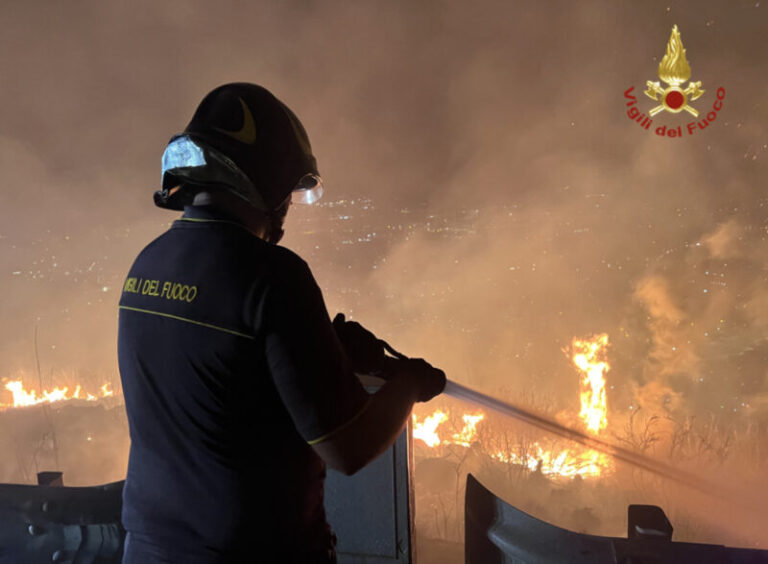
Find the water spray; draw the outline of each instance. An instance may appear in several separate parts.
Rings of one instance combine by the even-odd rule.
[[[497,399],[466,387],[448,379],[443,393],[454,398],[469,402],[531,425],[546,432],[559,436],[567,440],[575,442],[651,473],[705,493],[733,501],[735,495],[721,486],[704,479],[694,474],[641,454],[597,438],[579,430],[568,427],[537,413]],[[385,342],[381,341],[385,349],[397,359],[408,359]]]
[[[452,397],[473,403],[512,418],[517,419],[540,429],[606,454],[616,459],[630,464],[657,475],[670,479],[706,493],[731,498],[724,489],[693,474],[630,450],[593,437],[584,432],[571,428],[533,412],[491,397],[449,380],[446,384],[444,393]]]

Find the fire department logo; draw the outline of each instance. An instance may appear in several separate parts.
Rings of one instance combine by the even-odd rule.
[[[699,118],[699,111],[689,103],[702,97],[705,92],[700,81],[690,81],[691,70],[677,25],[674,25],[666,48],[666,52],[658,66],[658,76],[660,81],[646,81],[645,95],[658,103],[645,114],[638,109],[636,96],[633,95],[634,85],[625,91],[624,96],[628,107],[627,116],[646,130],[650,130],[654,116],[662,112],[668,112],[672,114],[679,114],[684,111],[695,118]],[[655,134],[672,138],[681,137],[686,133],[691,136],[695,131],[704,129],[717,118],[717,114],[722,108],[725,90],[722,86],[716,90],[716,98],[710,112],[700,119],[686,124],[684,129],[682,125],[661,125],[655,128]]]
[[[699,115],[698,111],[689,105],[688,101],[694,101],[701,97],[705,90],[701,89],[701,81],[689,82],[687,87],[683,89],[681,85],[690,79],[691,71],[677,26],[674,24],[664,57],[661,61],[658,68],[658,75],[661,80],[668,84],[667,88],[662,88],[659,82],[647,81],[646,95],[655,101],[661,100],[661,104],[648,111],[652,117],[664,110],[674,113],[678,113],[684,110],[695,117]]]

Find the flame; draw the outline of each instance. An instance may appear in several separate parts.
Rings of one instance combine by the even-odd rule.
[[[431,415],[425,418],[425,420],[420,424],[416,415],[413,415],[413,437],[422,440],[430,447],[434,447],[442,444],[436,431],[438,426],[448,419],[448,415],[443,411],[437,410]]]
[[[424,441],[427,446],[432,447],[449,444],[470,447],[477,437],[477,424],[485,418],[485,414],[481,413],[475,414],[462,414],[463,426],[461,431],[452,435],[450,439],[441,440],[437,432],[437,427],[448,420],[448,414],[441,410],[436,410],[433,414],[427,417],[421,423],[415,413],[413,416],[413,437]]]
[[[111,397],[115,396],[113,391],[109,389],[110,385],[109,383],[104,383],[100,388],[100,390],[102,394],[102,398]]]
[[[503,463],[523,466],[531,471],[554,477],[596,477],[613,471],[614,464],[610,456],[597,451],[576,446],[568,449],[557,448],[554,444],[547,448],[537,441],[527,446],[518,445],[514,448],[499,449],[494,437],[484,434],[480,446],[490,457]],[[580,415],[589,431],[596,434],[607,427],[606,384],[604,375],[611,368],[605,357],[609,341],[608,334],[600,334],[587,339],[572,339],[572,361],[582,373],[580,398],[581,404]],[[417,414],[413,415],[413,437],[422,440],[428,447],[433,448],[443,445],[456,445],[467,448],[478,442],[478,425],[486,418],[483,412],[461,414],[462,428],[460,432],[445,435],[442,439],[438,433],[440,425],[453,418],[441,408],[420,420]]]
[[[551,450],[544,449],[537,441],[531,445],[533,452],[523,454],[499,452],[492,453],[491,457],[500,461],[524,466],[531,471],[538,471],[548,476],[573,477],[577,476],[586,477],[594,477],[602,475],[604,471],[612,469],[611,459],[605,454],[592,450],[561,450],[556,454]]]
[[[572,360],[582,373],[580,398],[581,408],[579,415],[585,422],[588,431],[597,434],[607,426],[606,384],[604,375],[610,368],[608,361],[601,360],[608,345],[608,334],[601,334],[587,340],[573,339],[572,344],[573,355]]]
[[[12,394],[12,403],[8,404],[0,402],[0,409],[12,407],[23,407],[36,405],[44,403],[51,403],[76,399],[88,401],[96,401],[100,399],[114,396],[114,392],[110,388],[108,382],[101,386],[99,396],[88,393],[82,396],[82,386],[78,384],[70,394],[70,387],[56,387],[51,390],[44,390],[39,394],[34,390],[25,390],[22,380],[11,380],[6,383],[4,387]]]
[[[676,24],[674,25],[667,45],[666,52],[659,65],[658,70],[658,74],[660,79],[672,86],[676,86],[683,83],[689,79],[691,74],[691,69],[686,59],[685,50]]]
[[[481,441],[480,446],[490,457],[503,463],[522,466],[533,472],[540,472],[545,476],[572,478],[576,476],[587,477],[594,477],[602,475],[613,470],[613,463],[608,455],[593,450],[576,447],[571,449],[546,448],[537,441],[525,449],[520,447],[516,450],[500,450],[494,447],[489,448]],[[446,411],[437,410],[422,419],[413,414],[413,437],[422,440],[430,448],[448,445],[455,445],[467,448],[478,441],[477,426],[486,418],[483,412],[472,414],[465,413],[461,415],[463,426],[460,432],[441,439],[438,433],[439,427],[450,418]]]
[[[466,447],[470,447],[475,440],[477,435],[476,425],[486,417],[482,412],[475,415],[464,414],[462,417],[464,425],[460,433],[454,434],[452,437],[452,443],[455,444]]]

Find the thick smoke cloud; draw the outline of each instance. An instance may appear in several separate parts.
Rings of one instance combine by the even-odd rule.
[[[54,384],[63,372],[116,384],[116,308],[124,276],[137,252],[175,218],[150,204],[159,180],[159,158],[169,137],[184,128],[201,96],[220,83],[243,80],[264,84],[296,111],[308,130],[331,201],[369,198],[376,207],[367,222],[383,236],[373,263],[368,246],[342,247],[338,229],[318,229],[310,236],[305,224],[329,213],[327,208],[292,210],[285,244],[307,257],[333,311],[346,311],[408,354],[422,356],[445,368],[451,378],[508,399],[546,398],[554,411],[576,410],[578,379],[564,353],[573,337],[605,332],[610,334],[609,417],[624,422],[631,407],[679,419],[698,414],[763,425],[768,421],[768,312],[765,175],[768,156],[768,62],[764,48],[768,17],[760,2],[603,2],[546,4],[492,0],[479,5],[462,2],[236,2],[14,3],[0,18],[0,96],[4,109],[0,127],[0,287],[0,378],[35,369],[35,331],[44,384]],[[694,80],[701,80],[706,95],[693,104],[705,117],[720,86],[726,88],[723,108],[709,127],[673,140],[654,135],[656,125],[686,126],[693,117],[660,113],[649,132],[627,118],[624,93],[631,85],[644,112],[653,104],[641,93],[655,72],[674,23],[680,28]]]

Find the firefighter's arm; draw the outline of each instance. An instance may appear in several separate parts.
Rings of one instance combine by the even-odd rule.
[[[414,401],[426,401],[441,392],[445,385],[445,374],[419,359],[386,359],[383,350],[383,343],[356,322],[347,322],[341,315],[331,324],[320,290],[305,263],[285,250],[280,253],[286,262],[274,270],[276,278],[267,289],[253,292],[262,299],[254,308],[254,326],[260,328],[268,369],[276,390],[297,431],[331,467],[347,474],[354,473],[387,449],[396,439],[406,422]],[[369,395],[354,374],[369,374],[374,372],[387,378],[386,384],[373,395]]]
[[[330,467],[347,475],[353,474],[374,460],[393,444],[405,426],[414,403],[418,401],[427,401],[442,391],[445,385],[445,374],[420,359],[397,360],[389,359],[386,364],[387,379],[382,387],[373,394],[360,412],[332,434],[316,442],[312,446]]]

